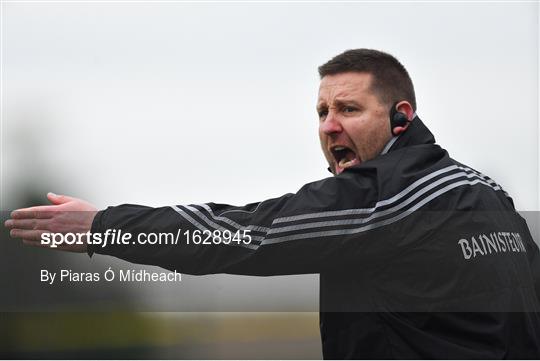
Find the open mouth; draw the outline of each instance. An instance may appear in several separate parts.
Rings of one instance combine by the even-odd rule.
[[[336,174],[340,174],[345,169],[351,167],[355,165],[360,164],[360,159],[353,150],[347,147],[343,146],[335,146],[331,148],[331,152],[335,160],[336,168]]]

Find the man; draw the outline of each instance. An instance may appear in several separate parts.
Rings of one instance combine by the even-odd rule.
[[[134,205],[122,205],[97,212],[92,205],[74,198],[49,194],[53,205],[17,210],[6,223],[13,237],[22,238],[24,243],[41,246],[41,235],[46,232],[68,232],[104,234],[111,228],[137,235],[153,232],[183,232],[181,242],[165,245],[109,244],[105,247],[93,244],[61,245],[62,249],[81,252],[109,254],[133,262],[156,265],[188,274],[224,273],[262,276],[310,273],[320,273],[320,324],[324,358],[540,358],[540,255],[525,222],[515,211],[511,198],[490,178],[450,158],[447,152],[436,144],[433,136],[416,114],[416,101],[412,82],[405,68],[390,54],[368,49],[357,49],[340,54],[319,68],[321,79],[317,106],[321,147],[334,177],[307,184],[296,193],[241,207],[214,203],[153,208]],[[209,245],[201,241],[205,234],[211,234]]]

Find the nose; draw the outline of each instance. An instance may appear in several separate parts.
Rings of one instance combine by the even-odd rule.
[[[321,132],[327,135],[336,134],[334,133],[339,133],[343,130],[341,124],[339,120],[332,111],[329,111],[329,112],[324,120],[320,122],[319,128]]]

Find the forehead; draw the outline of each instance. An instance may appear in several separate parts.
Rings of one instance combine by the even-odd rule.
[[[321,80],[319,91],[319,102],[325,101],[329,101],[337,97],[356,97],[366,95],[371,92],[370,88],[372,79],[372,75],[368,73],[351,72],[337,74],[324,76]]]

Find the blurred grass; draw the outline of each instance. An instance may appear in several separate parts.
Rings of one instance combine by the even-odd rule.
[[[218,359],[241,358],[265,359],[270,358],[321,358],[317,313],[3,313],[0,331],[0,356],[15,358],[113,358],[201,358]]]

